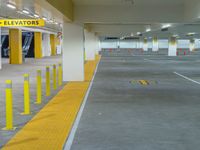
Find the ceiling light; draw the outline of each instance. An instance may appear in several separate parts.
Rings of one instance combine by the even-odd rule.
[[[22,12],[26,14],[29,14],[29,11],[24,9]]]
[[[141,33],[142,32],[137,32],[137,35],[140,35]]]
[[[46,21],[48,19],[45,17],[41,18]]]
[[[146,32],[150,32],[151,30],[149,27],[147,30],[146,28]]]
[[[173,37],[178,37],[180,35],[174,34]]]
[[[196,34],[195,32],[191,32],[186,34],[188,35],[186,36],[192,36]]]
[[[163,28],[167,28],[171,27],[171,24],[165,24],[167,25],[163,25],[162,28],[165,29]]]
[[[28,15],[29,17],[34,18],[36,18],[32,15]]]
[[[6,6],[12,9],[16,9],[16,6],[13,4],[9,3],[8,2]]]
[[[34,17],[39,18],[39,15],[35,14],[34,13]]]
[[[131,37],[135,36],[133,35],[135,34],[131,33]]]
[[[51,19],[47,22],[51,23],[55,22]]]

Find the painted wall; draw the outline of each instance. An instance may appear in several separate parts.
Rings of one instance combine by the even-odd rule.
[[[119,44],[120,48],[137,48],[141,47],[143,43],[142,44],[142,41],[140,45],[137,41],[119,41],[121,42],[115,41],[101,41],[101,48],[117,48]],[[181,39],[183,40],[176,40],[178,41],[177,44],[177,48],[183,48],[188,49],[189,47],[189,40],[185,40]],[[160,49],[167,49],[169,48],[168,39],[164,39],[162,40],[158,40],[158,44]],[[196,40],[195,41],[195,46],[196,48],[200,48],[200,40],[198,39]],[[151,49],[152,49],[152,40],[148,40],[148,48]]]

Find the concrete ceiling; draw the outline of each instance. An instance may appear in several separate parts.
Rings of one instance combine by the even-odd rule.
[[[94,32],[101,37],[114,36],[118,37],[134,35],[138,32],[142,32],[144,36],[157,36],[163,38],[167,38],[172,35],[177,34],[182,38],[189,38],[185,35],[189,32],[193,32],[198,33],[193,37],[199,36],[200,30],[199,32],[200,27],[199,25],[198,18],[200,15],[200,9],[199,11],[200,4],[200,0],[132,0],[73,0],[75,7],[75,22],[83,24],[90,28],[91,31]],[[162,25],[170,24],[172,27],[166,32],[161,32]],[[150,27],[152,31],[147,33],[146,29]],[[186,24],[190,24],[190,26],[186,26]]]
[[[136,6],[141,5],[173,5],[171,4],[176,5],[180,5],[184,4],[185,0],[73,0],[74,4],[77,5],[131,5],[129,4],[138,5]]]
[[[62,24],[63,22],[63,15],[57,10],[52,6],[44,0],[0,0],[0,17],[3,18],[27,18],[32,19],[34,14],[37,14],[41,17],[39,18],[45,17],[50,20],[51,19],[56,21],[57,22]],[[46,22],[46,28],[53,31],[57,31],[61,30],[61,29],[60,25],[57,25]],[[16,8],[18,9],[11,9],[6,6],[8,2],[9,3],[16,5]],[[29,15],[22,13],[22,10],[25,9],[29,11],[30,13],[30,15]]]

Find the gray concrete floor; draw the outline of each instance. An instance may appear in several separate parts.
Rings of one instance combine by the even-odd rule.
[[[175,71],[190,78],[200,82],[200,56],[197,51],[195,55],[173,57],[149,55],[141,56],[133,56],[125,54],[125,56],[122,51],[118,54],[112,55],[105,52],[102,58],[91,90],[73,142],[71,150],[195,150],[200,149],[200,91],[200,85],[187,80],[174,74]],[[131,85],[130,80],[139,80],[143,79],[151,81],[157,81],[157,84],[153,83],[147,86],[143,86],[139,84]]]
[[[44,57],[46,58],[35,60],[37,59],[26,59],[25,63],[21,65],[12,65],[8,64],[8,59],[3,59],[3,65],[1,70],[0,71],[0,128],[6,127],[5,126],[5,80],[9,79],[13,81],[13,100],[14,126],[18,128],[14,131],[4,131],[0,130],[0,147],[1,147],[12,137],[36,114],[40,111],[40,109],[44,107],[52,97],[56,95],[56,93],[63,87],[59,87],[55,92],[52,88],[52,93],[50,97],[46,97],[45,94],[45,72],[46,66],[50,66],[51,70],[51,75],[52,73],[53,64],[57,64],[61,62],[63,57],[59,56],[54,56],[56,57]],[[31,106],[31,110],[32,114],[28,116],[23,116],[19,114],[23,112],[23,74],[24,74],[26,73],[30,74],[30,88]],[[36,99],[36,73],[38,69],[42,69],[42,84],[43,88],[42,103],[41,105],[35,105],[34,103]]]

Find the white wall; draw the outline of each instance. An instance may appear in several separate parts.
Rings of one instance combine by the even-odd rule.
[[[139,43],[136,41],[120,41],[119,44],[120,48],[140,48],[142,46],[142,42],[140,43]],[[101,41],[101,48],[117,48],[118,42],[116,41]],[[177,48],[181,48],[188,49],[190,44],[190,41],[188,40],[179,39],[181,40],[177,40]],[[162,40],[158,40],[158,44],[160,49],[167,49],[169,48],[168,39],[160,39]],[[200,43],[199,39],[197,40],[195,40],[195,46],[196,48],[200,48]],[[152,40],[148,40],[148,48],[152,49]]]
[[[101,48],[117,48],[117,44],[118,46],[117,42],[118,41],[101,41]]]
[[[163,39],[165,40],[158,40],[159,45],[159,49],[168,49],[169,45],[168,43],[168,39]]]
[[[182,48],[186,49],[184,48],[189,48],[190,42],[189,40],[177,40],[177,47],[178,49]]]
[[[137,43],[133,41],[129,40],[131,41],[121,41],[120,44],[120,48],[136,48],[137,44],[136,46]]]
[[[75,24],[68,23],[64,23],[63,28],[64,32],[63,33],[63,80],[66,81],[84,81],[84,35],[84,31],[83,27]]]

